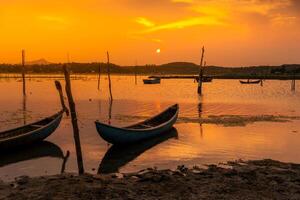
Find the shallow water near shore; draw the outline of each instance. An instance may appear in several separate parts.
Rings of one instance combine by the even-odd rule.
[[[100,92],[97,88],[97,76],[84,76],[72,81],[72,90],[75,101],[78,118],[85,170],[91,174],[109,168],[123,172],[130,172],[154,166],[161,168],[174,168],[178,165],[184,164],[188,166],[216,163],[239,159],[258,159],[269,158],[282,161],[300,163],[300,103],[300,88],[298,84],[295,92],[291,91],[290,81],[265,81],[263,88],[259,85],[242,85],[236,80],[215,80],[211,83],[205,83],[203,89],[204,95],[199,98],[196,92],[198,85],[191,80],[164,80],[158,85],[143,85],[142,81],[143,77],[139,77],[136,86],[133,76],[112,76],[113,92],[114,99],[111,109],[111,119],[109,119],[108,83],[106,76],[102,76]],[[27,79],[27,95],[25,100],[22,95],[22,83],[15,79],[0,79],[0,131],[16,127],[53,114],[61,109],[59,97],[54,85],[54,79],[46,78]],[[0,167],[0,179],[11,180],[17,176],[25,175],[34,176],[56,174],[60,173],[63,160],[61,156],[70,150],[70,156],[66,164],[66,172],[77,172],[77,167],[70,117],[64,117],[59,127],[47,140],[48,143],[44,143],[34,149],[41,152],[38,156],[28,150],[11,154],[7,152],[1,152]],[[170,136],[153,142],[126,149],[115,149],[100,138],[95,128],[94,121],[98,120],[118,126],[124,126],[147,118],[163,110],[174,103],[179,103],[180,111],[178,122]]]

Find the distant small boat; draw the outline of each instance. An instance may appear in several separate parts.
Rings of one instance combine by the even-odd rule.
[[[115,127],[102,123],[98,121],[95,122],[97,130],[100,136],[106,141],[113,144],[118,145],[123,145],[135,143],[155,137],[164,134],[172,128],[176,121],[178,116],[179,108],[178,104],[175,104],[159,114],[149,119],[144,121],[127,127],[121,128]]]
[[[161,80],[160,78],[150,78],[146,79],[143,79],[144,84],[160,84]]]
[[[243,84],[257,84],[261,83],[262,80],[258,80],[252,81],[248,79],[249,80],[245,81],[240,80],[240,83]]]
[[[212,82],[213,78],[211,77],[204,77],[202,78],[202,82],[205,82],[203,83],[208,82]],[[196,77],[196,81],[199,82],[199,77]]]
[[[53,133],[59,125],[61,121],[63,114],[64,110],[60,111],[54,115],[41,120],[21,127],[6,131],[2,132],[0,132],[0,149],[13,149],[26,145],[38,142],[43,140]]]

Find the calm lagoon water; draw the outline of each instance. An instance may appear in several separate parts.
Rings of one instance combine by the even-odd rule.
[[[290,91],[290,81],[265,81],[263,88],[259,85],[242,85],[236,80],[215,80],[211,83],[204,84],[204,94],[200,99],[196,92],[198,85],[191,80],[162,80],[161,85],[143,85],[142,81],[143,77],[138,77],[138,84],[135,86],[134,76],[113,76],[112,79],[114,100],[111,109],[111,120],[109,117],[108,82],[105,76],[101,78],[101,89],[97,91],[97,76],[83,76],[79,79],[72,80],[72,90],[75,101],[78,118],[85,170],[92,173],[112,171],[129,172],[155,166],[159,168],[174,168],[183,164],[189,166],[224,162],[229,160],[244,159],[257,159],[270,158],[283,161],[300,163],[300,123],[297,119],[300,115],[300,88],[298,84],[295,92]],[[69,117],[64,116],[59,128],[41,145],[28,150],[11,154],[7,152],[1,152],[0,159],[0,179],[10,180],[17,176],[24,175],[34,176],[55,174],[60,173],[63,160],[61,156],[70,150],[70,156],[66,164],[66,172],[77,172],[75,149],[73,139],[71,121]],[[21,92],[23,83],[16,79],[0,79],[0,131],[19,126],[53,114],[61,109],[59,97],[54,85],[54,79],[34,78],[27,81],[27,96],[25,100]],[[179,103],[180,111],[178,122],[168,137],[155,139],[149,143],[131,147],[122,150],[112,147],[99,137],[95,129],[94,120],[100,120],[118,126],[124,126],[144,119],[163,110],[174,103]],[[265,115],[280,116],[285,118],[289,122],[276,122],[259,120]],[[229,116],[246,123],[242,124],[223,123],[224,118]],[[204,119],[213,119],[209,123]],[[60,81],[64,86],[64,80]]]

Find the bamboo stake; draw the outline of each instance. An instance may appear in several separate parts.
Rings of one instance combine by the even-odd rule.
[[[109,53],[107,50],[107,69],[109,84],[109,88],[110,96],[110,100],[113,101],[113,97],[112,92],[111,84],[110,69],[110,60]]]
[[[200,94],[201,96],[202,92],[202,86],[203,70],[203,62],[205,50],[204,46],[203,45],[202,52],[201,60],[200,64],[199,73],[198,90],[198,94]]]
[[[109,126],[111,123],[112,115],[112,111],[113,101],[111,100],[109,100],[109,109],[108,118],[108,122]]]
[[[22,50],[22,75],[23,89],[23,94],[25,97],[26,93],[26,89],[25,76],[25,50]]]
[[[65,104],[64,99],[62,88],[62,87],[59,81],[55,81],[55,85],[57,90],[58,90],[60,98],[61,104],[63,109],[66,113],[67,116],[69,116],[69,111]]]
[[[203,130],[201,118],[202,118],[202,103],[203,99],[202,96],[199,95],[198,100],[199,100],[198,107],[198,112],[199,124],[201,139],[203,136]]]
[[[84,173],[84,169],[82,155],[80,140],[79,131],[77,120],[77,117],[75,105],[72,94],[71,90],[71,86],[70,75],[69,73],[66,65],[63,65],[64,74],[66,83],[66,85],[65,89],[68,97],[69,107],[70,109],[72,122],[75,145],[76,151],[78,168],[78,172],[79,174],[83,174]]]
[[[98,90],[100,90],[100,85],[101,71],[101,65],[99,62],[98,73],[98,88],[97,86]]]
[[[137,62],[136,62],[134,70],[135,72],[135,85],[137,85]]]
[[[27,99],[26,95],[23,95],[23,103],[22,101],[23,105],[23,123],[25,126],[27,122],[26,118],[27,119],[26,115],[27,107],[26,108],[27,102],[26,104],[27,100],[26,97]]]

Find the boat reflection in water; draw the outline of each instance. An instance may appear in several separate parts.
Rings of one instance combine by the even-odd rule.
[[[64,156],[63,152],[60,147],[50,142],[44,141],[37,143],[27,148],[19,149],[21,150],[7,151],[2,151],[0,155],[0,167],[3,167],[12,164],[24,161],[31,160],[44,157],[64,158]]]
[[[161,136],[150,139],[133,145],[127,146],[119,146],[113,145],[106,153],[99,166],[98,170],[98,174],[105,174],[118,172],[120,168],[124,166],[135,159],[140,155],[149,149],[171,138],[177,138],[178,136],[177,130],[173,127],[169,132],[161,135]]]

